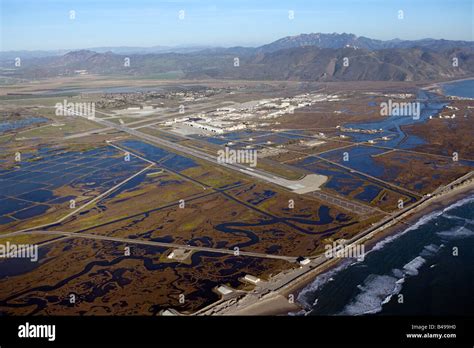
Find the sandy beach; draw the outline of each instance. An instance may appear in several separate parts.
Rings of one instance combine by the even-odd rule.
[[[256,297],[247,295],[237,300],[236,304],[231,306],[222,305],[216,310],[215,308],[212,314],[223,315],[286,315],[291,312],[297,312],[302,309],[296,302],[299,292],[314,280],[318,276],[332,269],[340,264],[345,259],[337,258],[327,260],[323,263],[303,273],[277,290],[269,292],[257,299]],[[423,217],[435,211],[438,211],[474,193],[474,181],[472,175],[469,179],[455,186],[451,189],[446,189],[451,185],[447,185],[445,189],[439,193],[428,198],[414,207],[404,212],[401,216],[391,220],[373,231],[359,238],[356,243],[365,245],[365,250],[368,251],[380,241],[403,231]],[[291,272],[285,271],[273,278],[278,279],[285,278],[291,278]],[[208,312],[202,314],[211,314]],[[273,279],[268,282],[271,283]]]

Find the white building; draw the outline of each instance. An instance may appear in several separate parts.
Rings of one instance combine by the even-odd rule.
[[[307,258],[303,258],[303,259],[299,261],[300,265],[304,266],[305,265],[309,264],[311,261],[311,260]]]
[[[217,291],[221,294],[225,296],[226,295],[228,295],[232,293],[233,291],[232,289],[224,285],[220,285],[217,289]]]
[[[253,284],[257,284],[258,283],[261,281],[260,278],[258,278],[254,276],[247,274],[246,276],[245,274],[244,280]]]
[[[223,134],[224,132],[224,130],[220,128],[192,121],[187,121],[183,123],[189,126],[201,129],[214,133],[219,134]]]

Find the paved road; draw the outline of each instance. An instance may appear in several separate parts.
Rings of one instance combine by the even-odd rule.
[[[89,136],[91,135],[106,132],[114,129],[116,129],[111,127],[108,127],[104,128],[96,129],[84,132],[74,134],[67,136],[64,137],[64,139],[72,139]]]
[[[229,249],[205,247],[186,245],[181,244],[151,241],[137,239],[123,238],[92,234],[76,232],[52,231],[37,230],[27,231],[21,233],[23,234],[34,234],[57,235],[72,238],[79,238],[99,240],[111,241],[129,244],[145,245],[169,248],[177,248],[196,251],[202,251],[220,254],[226,254],[238,256],[245,256],[258,258],[262,258],[284,260],[290,262],[296,262],[296,257],[291,256],[273,255],[261,253],[244,251],[239,250],[237,255],[236,255],[234,250]],[[9,233],[1,235],[2,238],[11,236],[18,233]]]
[[[130,128],[126,125],[122,125],[98,118],[91,119],[92,120],[106,127],[112,127],[118,130],[125,132],[134,136],[148,141],[171,149],[175,151],[187,154],[214,164],[223,166],[229,169],[275,184],[286,188],[290,190],[297,190],[305,187],[297,181],[288,180],[269,173],[240,164],[236,163],[222,163],[217,160],[217,156],[212,156],[199,150],[176,143],[151,135],[139,131],[135,129]]]

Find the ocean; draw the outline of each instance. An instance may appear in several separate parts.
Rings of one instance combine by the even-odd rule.
[[[336,268],[319,276],[301,291],[297,300],[304,310],[294,314],[303,315],[474,315],[474,192],[472,194],[442,209],[429,213],[400,232],[377,243],[361,262],[348,258]],[[446,94],[474,98],[474,79],[442,86]]]
[[[474,98],[474,79],[469,79],[471,80],[466,80],[453,82],[449,83],[445,83],[441,85],[444,94],[450,96],[466,97],[470,98]]]

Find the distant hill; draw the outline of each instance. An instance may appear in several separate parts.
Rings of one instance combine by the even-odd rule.
[[[258,50],[267,53],[289,48],[313,46],[320,48],[342,48],[346,47],[359,48],[370,50],[377,50],[393,48],[413,48],[417,47],[434,50],[443,50],[457,48],[467,48],[474,49],[474,43],[467,41],[458,41],[429,39],[415,40],[414,41],[397,39],[385,41],[372,39],[365,37],[359,37],[353,34],[348,34],[344,33],[340,34],[334,33],[330,34],[318,33],[311,33],[285,37],[266,45],[259,47]]]
[[[310,34],[302,34],[295,36],[288,36],[263,46],[259,47],[259,50],[265,53],[274,52],[283,49],[312,46],[320,48],[339,48],[350,47],[370,49],[378,49],[382,48],[382,41],[369,39],[361,37],[360,38],[353,34],[348,34],[344,33],[340,34],[332,33],[334,34],[312,33]]]
[[[313,46],[284,49],[273,52],[253,55],[242,60],[239,69],[228,65],[218,69],[214,68],[204,68],[194,73],[188,73],[189,78],[208,78],[275,80],[328,81],[356,81],[360,80],[387,81],[411,81],[430,80],[474,75],[474,52],[463,49],[453,49],[440,52],[433,52],[420,48],[398,49],[390,49],[371,51],[363,49],[345,48],[334,49],[330,48],[317,48]],[[458,59],[459,67],[454,67],[452,63],[454,57]],[[348,66],[343,65],[346,60]]]
[[[194,79],[212,78],[223,79],[329,81],[381,80],[386,81],[416,81],[464,77],[474,75],[474,46],[472,42],[427,39],[415,41],[393,40],[383,41],[342,33],[344,34],[305,34],[283,38],[267,45],[254,48],[243,47],[221,48],[211,48],[181,53],[174,52],[162,53],[130,53],[128,48],[123,48],[128,54],[118,54],[111,51],[99,52],[88,50],[74,51],[61,55],[34,57],[25,57],[20,68],[13,68],[11,60],[1,62],[2,67],[6,68],[0,75],[6,77],[35,78],[74,75],[85,69],[88,73],[108,75],[154,76],[171,73],[179,77]],[[453,66],[453,58],[458,60],[458,66]],[[233,65],[238,57],[238,66]],[[129,60],[130,66],[124,63]]]
[[[334,49],[330,48],[318,48],[310,46],[282,50],[258,56],[248,62],[249,68],[236,73],[238,78],[327,81],[356,81],[360,80],[409,81],[428,80],[457,77],[474,74],[474,53],[463,49],[455,49],[439,52],[433,52],[418,48],[400,49],[390,49],[371,51],[363,49],[345,48]],[[454,68],[451,61],[454,57],[458,58],[459,66]],[[347,61],[347,66],[343,63]],[[221,76],[211,76],[216,78]],[[233,78],[232,74],[229,78]]]

